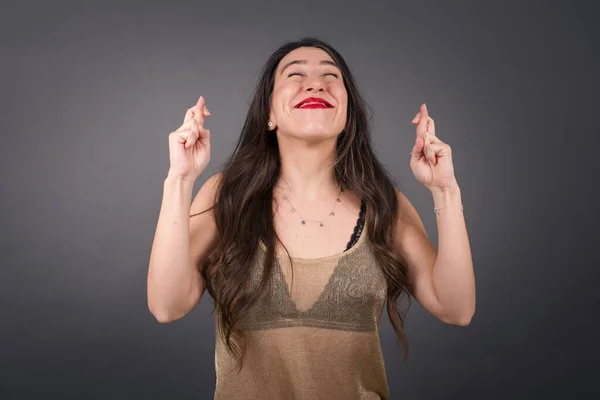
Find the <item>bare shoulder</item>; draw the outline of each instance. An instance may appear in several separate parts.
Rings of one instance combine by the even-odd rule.
[[[202,186],[194,198],[192,202],[190,211],[191,215],[202,212],[207,209],[211,208],[214,204],[217,191],[221,181],[222,175],[220,172],[209,177],[206,181]]]
[[[206,180],[194,198],[191,205],[189,222],[190,232],[190,252],[192,262],[198,272],[209,252],[214,246],[216,242],[217,233],[214,215],[212,208],[215,202],[216,195],[221,179],[221,173],[217,173]],[[204,284],[201,291],[204,292]]]
[[[396,187],[396,197],[398,202],[399,216],[398,223],[403,227],[415,228],[420,231],[424,231],[425,229],[424,225],[417,211],[406,195],[402,192]]]

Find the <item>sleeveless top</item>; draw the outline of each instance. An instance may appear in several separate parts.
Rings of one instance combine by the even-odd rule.
[[[389,399],[389,391],[379,337],[379,326],[387,292],[387,282],[370,249],[364,228],[366,217],[364,200],[357,223],[346,250],[334,255],[317,258],[293,258],[293,283],[287,255],[276,255],[276,262],[264,295],[243,316],[242,325],[247,334],[247,350],[242,370],[238,373],[235,359],[228,353],[217,325],[216,330],[215,365],[216,379],[214,399],[291,400],[342,399],[346,400]],[[262,240],[251,275],[251,286],[258,287],[266,254],[266,248]]]

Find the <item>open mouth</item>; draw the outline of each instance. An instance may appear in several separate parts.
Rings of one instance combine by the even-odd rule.
[[[313,97],[308,97],[300,102],[294,107],[297,108],[335,108],[330,103],[325,100],[321,98]]]

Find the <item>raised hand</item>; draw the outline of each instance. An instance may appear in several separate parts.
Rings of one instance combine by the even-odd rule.
[[[176,131],[170,133],[169,138],[170,164],[169,175],[194,180],[199,176],[207,165],[210,159],[210,131],[204,127],[205,118],[211,115],[206,106],[204,97],[200,96],[196,104],[187,110],[183,123]]]
[[[456,184],[452,159],[451,149],[449,145],[443,142],[436,136],[434,120],[429,115],[426,105],[422,104],[419,111],[411,123],[416,126],[416,141],[411,152],[410,165],[412,171],[417,180],[426,186],[429,190],[444,189]]]

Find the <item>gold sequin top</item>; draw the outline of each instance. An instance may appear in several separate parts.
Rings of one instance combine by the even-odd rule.
[[[239,374],[235,367],[235,361],[227,351],[217,328],[215,357],[216,383],[214,399],[234,400],[241,399],[263,400],[280,399],[300,400],[333,399],[355,400],[389,399],[389,391],[379,337],[379,326],[387,291],[386,280],[368,246],[366,229],[362,229],[355,244],[343,253],[319,258],[293,258],[294,281],[292,286],[289,261],[286,256],[278,256],[266,293],[244,316],[243,325],[248,334],[248,345],[243,368]],[[261,241],[255,270],[260,272],[267,249]],[[261,273],[253,273],[252,282],[257,286]]]

